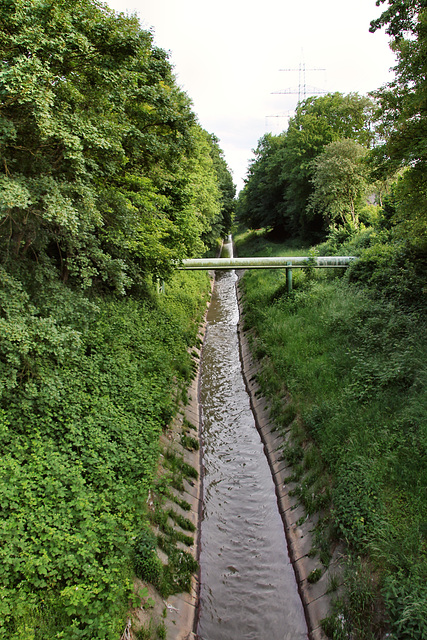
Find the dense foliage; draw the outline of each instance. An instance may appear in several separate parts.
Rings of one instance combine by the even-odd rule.
[[[418,250],[426,248],[427,226],[426,144],[427,62],[427,10],[424,0],[388,0],[388,7],[379,18],[371,22],[371,32],[384,27],[391,38],[391,46],[397,57],[394,80],[372,94],[372,100],[352,94],[345,96],[337,94],[316,98],[309,98],[298,105],[295,117],[290,119],[288,130],[277,136],[267,134],[260,141],[238,204],[239,218],[252,228],[269,227],[286,237],[300,237],[314,241],[326,236],[332,223],[339,226],[357,226],[365,204],[374,198],[381,203],[393,183],[393,215],[396,239],[406,241]],[[364,148],[349,162],[350,141],[356,142]],[[334,163],[330,162],[331,143],[335,144]],[[343,187],[346,174],[351,188],[346,191]],[[328,172],[319,175],[321,166]],[[378,0],[379,6],[387,0]]]
[[[332,640],[384,638],[418,640],[427,636],[427,467],[426,360],[427,202],[426,131],[427,11],[425,0],[387,0],[387,8],[371,25],[371,31],[385,27],[397,58],[394,80],[377,91],[356,120],[356,110],[349,114],[351,129],[334,129],[335,113],[323,97],[299,105],[286,133],[261,139],[238,205],[239,217],[253,228],[264,227],[294,240],[323,238],[325,242],[311,249],[311,255],[358,255],[344,277],[315,276],[312,268],[294,275],[295,292],[289,296],[275,273],[250,272],[245,275],[246,327],[255,329],[254,350],[264,365],[259,378],[278,424],[293,437],[282,452],[294,469],[293,480],[299,483],[295,492],[308,512],[322,515],[316,528],[317,548],[313,550],[327,566],[330,549],[340,540],[347,544],[348,562],[344,588],[323,628]],[[290,256],[290,248],[270,243],[260,230],[238,250]],[[318,118],[314,123],[308,117],[315,104]],[[336,96],[335,107],[345,98]]]
[[[396,218],[399,222],[399,234],[413,244],[423,245],[426,250],[427,224],[427,35],[427,8],[425,0],[388,0],[389,7],[378,20],[372,22],[371,31],[386,26],[386,31],[391,37],[391,46],[397,57],[394,80],[374,94],[378,104],[377,122],[381,142],[375,150],[372,161],[376,176],[383,178],[403,169],[403,173],[396,192]]]
[[[207,302],[208,277],[175,274],[173,263],[186,256],[200,255],[230,228],[235,189],[217,139],[199,127],[189,99],[177,85],[166,53],[153,45],[152,35],[141,28],[136,17],[117,14],[96,0],[8,0],[0,5],[0,435],[2,458],[0,469],[0,638],[27,640],[94,638],[117,640],[122,631],[132,582],[132,546],[147,523],[146,502],[157,460],[159,434],[176,409],[181,389],[193,373],[188,349],[196,339],[197,327]],[[166,295],[158,297],[152,283],[154,277],[168,278]]]
[[[151,34],[140,28],[137,18],[115,13],[97,0],[48,1],[34,0],[9,0],[0,7],[0,100],[1,190],[0,197],[1,251],[3,256],[29,256],[38,261],[48,261],[60,270],[62,278],[88,286],[99,283],[120,291],[150,272],[164,275],[170,272],[171,260],[203,252],[202,235],[210,241],[209,230],[214,228],[216,234],[222,230],[221,202],[224,178],[217,171],[225,172],[216,139],[202,131],[196,121],[188,98],[177,85],[165,52],[153,46]]]
[[[328,144],[321,153],[312,161],[313,173],[312,182],[314,190],[310,200],[310,205],[314,211],[325,211],[324,217],[331,223],[338,220],[342,225],[350,220],[355,228],[358,224],[359,220],[358,208],[366,192],[366,167],[361,161],[365,155],[366,149],[353,139],[341,139]]]
[[[187,348],[196,338],[198,320],[206,305],[206,296],[199,296],[204,277],[177,276],[168,286],[166,296],[141,299],[100,296],[89,299],[59,283],[39,289],[30,299],[22,284],[2,270],[1,319],[2,351],[1,439],[2,459],[0,481],[2,534],[1,559],[0,638],[118,638],[130,587],[132,538],[137,535],[145,520],[147,495],[157,459],[159,434],[176,409],[172,389],[188,383],[192,368]]]

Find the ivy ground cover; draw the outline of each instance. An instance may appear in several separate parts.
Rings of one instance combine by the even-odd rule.
[[[142,297],[94,296],[90,299],[57,283],[31,292],[31,303],[25,286],[2,270],[0,333],[2,338],[1,368],[0,443],[2,458],[0,469],[1,540],[0,553],[0,638],[31,640],[94,638],[106,640],[120,637],[132,582],[132,548],[137,535],[147,521],[146,502],[158,455],[159,433],[175,411],[180,390],[186,387],[192,370],[188,347],[195,342],[199,320],[207,304],[207,275],[178,274],[167,287],[166,295],[158,296],[148,288]]]

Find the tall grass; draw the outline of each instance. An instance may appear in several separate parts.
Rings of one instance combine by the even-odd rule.
[[[352,560],[347,593],[327,629],[332,638],[376,638],[387,632],[391,638],[420,640],[427,637],[427,422],[427,345],[425,316],[385,299],[380,292],[351,283],[341,274],[311,274],[295,269],[294,292],[287,296],[281,271],[246,271],[243,281],[246,327],[255,329],[254,352],[263,364],[259,379],[264,393],[270,398],[278,424],[288,423],[289,403],[284,401],[291,393],[293,409],[298,412],[303,435],[299,435],[300,454],[286,452],[304,466],[305,451],[315,445],[323,462],[311,478],[313,492],[321,474],[325,494],[325,478],[331,501],[322,535],[345,540]],[[262,233],[237,237],[239,255],[255,250],[262,254]],[[295,248],[266,241],[267,255],[291,255]]]

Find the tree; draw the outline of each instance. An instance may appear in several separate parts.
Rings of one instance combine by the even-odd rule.
[[[120,68],[138,55],[148,58],[151,45],[149,35],[139,31],[136,20],[116,16],[98,3],[84,2],[60,3],[18,0],[2,5],[0,17],[2,27],[0,93],[1,106],[2,198],[0,212],[3,230],[3,251],[8,255],[11,251],[16,258],[32,255],[39,260],[43,254],[59,261],[63,279],[79,271],[81,276],[103,272],[103,276],[113,278],[113,270],[125,276],[120,262],[102,250],[99,231],[107,221],[103,215],[98,185],[106,183],[123,166],[126,156],[122,141],[129,127],[123,110],[127,98]]]
[[[374,103],[368,98],[354,93],[346,94],[334,93],[319,97],[309,97],[298,106],[296,116],[290,120],[287,136],[286,153],[284,157],[283,173],[287,180],[284,198],[287,215],[294,220],[295,231],[308,238],[314,239],[325,231],[323,217],[308,209],[313,187],[311,180],[313,172],[312,160],[319,155],[325,146],[331,142],[344,138],[352,139],[368,147],[372,142],[371,122]]]
[[[277,231],[283,233],[289,232],[283,212],[283,195],[284,185],[281,179],[282,167],[282,155],[286,140],[286,133],[276,136],[268,133],[261,138],[255,151],[255,158],[250,164],[244,188],[239,196],[237,212],[238,218],[253,228],[264,227],[272,227]]]
[[[222,150],[219,146],[219,139],[213,134],[209,134],[211,149],[210,154],[217,177],[220,194],[221,216],[221,231],[222,235],[227,235],[230,233],[235,209],[235,204],[236,187],[233,181],[229,167],[228,167]]]
[[[193,255],[199,254],[207,247],[213,245],[216,239],[221,236],[222,231],[221,208],[221,196],[213,160],[211,156],[212,148],[212,142],[209,134],[197,124],[193,130],[194,140],[193,153],[188,157],[181,170],[184,180],[188,179],[186,191],[188,196],[187,211],[191,216],[192,223],[189,227],[190,232],[198,228],[197,237],[199,245],[194,247]]]
[[[386,32],[392,37],[391,46],[397,57],[394,80],[383,87],[374,94],[378,104],[377,121],[377,129],[380,141],[374,152],[373,159],[376,177],[392,176],[400,169],[406,169],[398,184],[396,218],[400,232],[411,239],[424,245],[427,241],[427,99],[427,8],[425,0],[388,0],[388,7],[379,18],[371,22],[371,32],[386,26]],[[382,4],[385,0],[379,0],[377,4]]]
[[[358,225],[357,205],[366,189],[366,166],[362,161],[366,154],[366,148],[354,140],[344,139],[333,142],[326,146],[320,155],[311,163],[314,170],[313,177],[311,181],[314,186],[314,191],[310,199],[310,205],[312,209],[321,211],[328,222],[334,222],[339,218],[342,224],[351,219],[354,226]]]

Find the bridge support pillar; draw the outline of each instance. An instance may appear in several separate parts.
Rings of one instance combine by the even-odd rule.
[[[165,292],[165,281],[158,278],[156,278],[156,285],[157,293],[158,295],[166,293]]]
[[[286,267],[286,276],[287,292],[289,295],[292,291],[292,270],[290,267]],[[288,262],[287,264],[292,266],[292,262]]]

